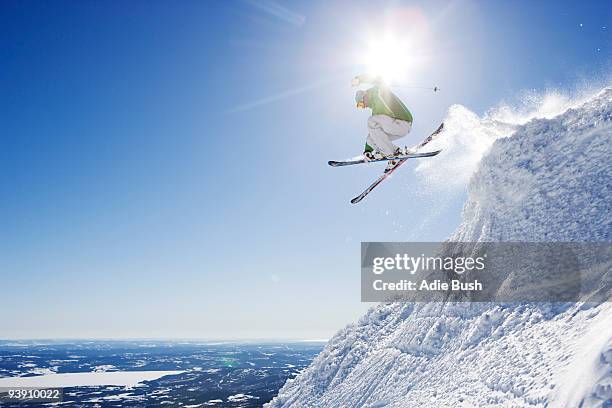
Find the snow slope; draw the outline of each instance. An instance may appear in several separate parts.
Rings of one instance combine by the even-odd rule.
[[[612,304],[539,303],[534,304],[452,303],[395,304],[377,305],[358,321],[337,333],[311,365],[295,379],[286,383],[268,407],[482,407],[493,406],[516,407],[612,407]],[[612,133],[612,89],[606,89],[582,104],[554,117],[534,119],[508,130],[505,123],[480,123],[457,106],[449,114],[457,118],[457,111],[473,122],[451,124],[447,138],[456,126],[471,126],[488,135],[487,145],[478,152],[467,150],[468,157],[459,158],[454,164],[476,159],[461,224],[450,239],[460,241],[550,241],[609,242],[612,228],[612,165],[610,144]]]

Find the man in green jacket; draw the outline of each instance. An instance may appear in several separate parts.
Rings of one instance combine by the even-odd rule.
[[[354,78],[352,82],[353,87],[363,84],[373,84],[370,89],[357,91],[355,98],[358,108],[368,108],[372,110],[372,115],[368,120],[368,137],[366,141],[364,155],[366,160],[378,159],[388,156],[407,154],[407,148],[396,147],[392,142],[407,135],[411,130],[413,118],[410,112],[397,96],[390,91],[380,79],[367,75],[361,75]],[[388,164],[385,172],[391,170],[397,163],[392,159]]]

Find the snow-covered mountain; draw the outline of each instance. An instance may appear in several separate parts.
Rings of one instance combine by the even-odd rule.
[[[451,303],[381,304],[373,308],[355,324],[347,326],[332,338],[324,350],[304,372],[284,386],[268,407],[481,407],[494,406],[517,407],[612,407],[612,302],[601,304],[567,303],[509,304],[479,303]],[[471,178],[461,224],[450,239],[454,241],[543,241],[610,242],[612,229],[612,138],[612,89],[606,89],[580,105],[552,118],[534,119],[519,126],[487,122],[494,134]]]

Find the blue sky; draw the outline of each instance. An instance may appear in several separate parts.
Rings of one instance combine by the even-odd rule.
[[[441,93],[405,88],[396,90],[416,117],[413,132],[404,142],[412,145],[437,126],[450,105],[459,103],[478,113],[527,89],[571,88],[581,81],[605,79],[610,67],[610,8],[607,2],[520,1],[380,2],[277,2],[270,1],[179,2],[7,1],[0,3],[0,268],[4,290],[0,303],[1,337],[88,337],[309,338],[326,337],[360,315],[369,305],[359,303],[359,245],[360,241],[444,240],[460,221],[462,196],[446,203],[424,227],[423,210],[437,205],[437,197],[412,191],[417,184],[412,164],[356,207],[348,202],[378,175],[380,168],[331,169],[325,162],[358,154],[365,139],[367,113],[355,110],[350,79],[364,70],[367,44],[380,35],[389,16],[404,37],[412,36],[406,26],[420,26],[428,35],[408,39],[418,64],[403,77],[405,84],[442,87]]]

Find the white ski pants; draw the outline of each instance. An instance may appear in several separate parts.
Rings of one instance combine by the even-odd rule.
[[[410,122],[399,119],[395,119],[386,115],[373,115],[368,120],[368,124],[369,134],[367,140],[367,144],[372,147],[375,151],[378,151],[386,155],[390,155],[394,153],[397,147],[391,142],[405,136],[410,132],[412,124]]]

